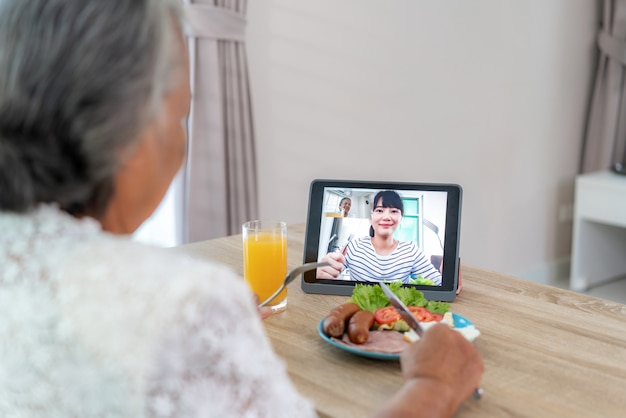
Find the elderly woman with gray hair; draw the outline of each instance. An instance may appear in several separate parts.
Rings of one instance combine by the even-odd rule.
[[[283,363],[273,352],[250,292],[233,272],[221,266],[130,241],[127,237],[154,211],[182,163],[186,152],[185,122],[190,98],[187,62],[179,6],[176,0],[0,0],[0,389],[0,416],[59,417],[167,417],[232,416],[303,417],[316,415],[312,403],[298,394],[288,377]],[[460,336],[444,327],[435,328],[403,355],[402,366],[407,382],[380,412],[380,416],[400,416],[400,409],[415,417],[426,411],[450,415],[478,384],[483,365],[475,349]],[[417,410],[408,407],[421,398],[424,402]]]

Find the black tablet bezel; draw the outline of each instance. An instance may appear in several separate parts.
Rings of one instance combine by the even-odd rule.
[[[318,251],[320,236],[320,230],[323,213],[324,192],[326,188],[370,189],[383,190],[395,190],[401,193],[405,190],[418,191],[439,191],[447,193],[447,197],[443,246],[443,263],[442,282],[441,286],[415,285],[406,285],[422,291],[427,299],[441,301],[454,301],[458,284],[460,219],[461,215],[462,191],[461,185],[455,184],[418,183],[346,180],[316,179],[311,182],[310,188],[303,260],[305,263],[319,260]],[[302,275],[301,286],[304,292],[308,293],[342,295],[351,295],[356,282],[315,279],[315,271],[309,271]]]

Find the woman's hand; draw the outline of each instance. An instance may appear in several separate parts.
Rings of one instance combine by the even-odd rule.
[[[459,405],[478,388],[484,370],[484,366],[480,355],[474,345],[463,337],[461,333],[455,331],[443,324],[439,324],[427,329],[422,339],[408,347],[403,353],[401,359],[402,372],[406,380],[417,379],[428,379],[432,384],[449,391],[453,398],[453,404]]]
[[[476,348],[459,333],[441,323],[428,329],[420,340],[406,348],[401,356],[402,372],[406,380],[396,395],[383,405],[375,415],[376,418],[431,417],[452,417],[462,402],[468,398],[479,385],[484,369],[483,362]]]
[[[254,301],[255,305],[259,308],[257,308],[260,316],[263,321],[272,315],[272,310],[270,306],[268,306],[258,307],[260,303],[260,301],[259,297],[255,294],[253,294],[254,297]]]
[[[333,279],[337,278],[344,268],[345,264],[345,259],[344,255],[338,252],[333,252],[327,254],[320,259],[320,261],[326,261],[330,265],[317,268],[316,273],[316,279]]]
[[[262,320],[264,320],[271,316],[272,314],[272,308],[268,306],[266,306],[258,308],[258,310]]]

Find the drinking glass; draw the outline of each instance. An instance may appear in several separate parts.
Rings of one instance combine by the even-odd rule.
[[[287,273],[287,226],[285,222],[277,221],[267,221],[255,220],[244,223],[242,227],[244,268],[244,278],[252,290],[258,297],[261,302],[272,295],[282,284]],[[272,313],[284,312],[287,306],[287,287],[268,305],[272,308]]]

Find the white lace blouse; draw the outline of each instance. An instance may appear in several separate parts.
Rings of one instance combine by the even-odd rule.
[[[0,417],[306,417],[315,415],[313,405],[297,393],[286,372],[285,365],[273,352],[245,283],[228,268],[190,258],[170,250],[150,247],[102,232],[99,224],[91,219],[76,220],[52,206],[43,206],[28,215],[0,213]]]

